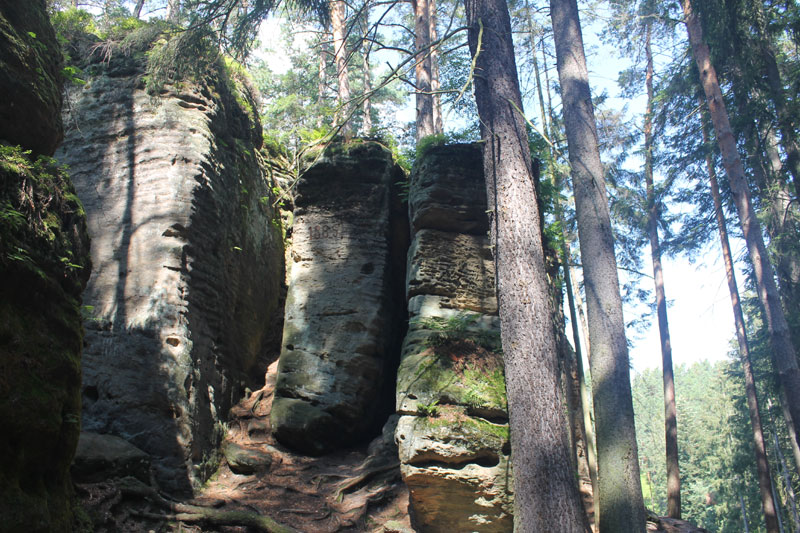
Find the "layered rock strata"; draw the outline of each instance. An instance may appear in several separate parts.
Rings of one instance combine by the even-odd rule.
[[[68,469],[76,448],[80,426],[80,365],[82,338],[80,295],[90,273],[89,244],[84,213],[66,173],[49,158],[62,135],[60,70],[62,56],[49,21],[44,0],[0,3],[0,155],[0,429],[0,531],[72,531],[75,519],[72,485]]]
[[[91,65],[95,73],[82,88],[72,89],[65,141],[57,156],[70,166],[76,189],[86,209],[93,246],[92,259],[96,267],[84,296],[87,312],[83,384],[83,426],[85,430],[121,436],[151,456],[159,485],[171,491],[186,491],[215,471],[228,410],[241,396],[246,385],[262,378],[271,349],[277,351],[280,317],[279,306],[284,275],[282,236],[268,177],[259,151],[261,135],[253,98],[221,65],[216,65],[202,82],[183,82],[179,88],[165,87],[159,95],[148,94],[143,88],[144,54],[129,56],[119,52],[109,63]]]
[[[395,184],[405,177],[387,149],[373,141],[330,146],[305,173],[296,187],[297,195],[292,232],[292,246],[282,346],[270,422],[275,437],[285,445],[308,454],[320,454],[361,441],[378,432],[390,406],[399,344],[404,318],[402,287],[407,239],[407,220]]]
[[[399,450],[402,476],[409,489],[413,521],[424,532],[476,531],[491,532],[513,530],[513,505],[508,418],[494,283],[494,267],[487,237],[488,226],[480,149],[475,144],[432,148],[421,157],[410,178],[409,200],[412,240],[408,255],[407,282],[409,329],[404,341],[397,381],[396,408],[401,415],[395,435]]]

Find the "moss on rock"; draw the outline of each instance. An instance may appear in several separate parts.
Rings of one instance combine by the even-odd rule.
[[[48,18],[44,0],[5,1],[0,6],[0,88],[5,96],[0,102],[0,139],[18,144],[39,154],[52,154],[63,137],[61,113],[62,97],[61,89],[62,58],[61,51]]]
[[[80,357],[82,345],[80,295],[89,275],[88,239],[83,210],[64,171],[46,157],[35,158],[20,148],[1,146],[0,151],[0,331],[0,421],[4,427],[0,437],[0,514],[3,518],[3,528],[10,531],[69,531],[74,521],[71,484],[68,469],[76,447],[80,426]]]

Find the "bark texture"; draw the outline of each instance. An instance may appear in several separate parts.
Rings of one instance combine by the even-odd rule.
[[[709,48],[703,39],[702,28],[689,0],[681,0],[691,45],[708,105],[723,163],[728,176],[741,226],[757,280],[758,295],[766,315],[774,364],[780,384],[788,399],[788,406],[795,432],[800,421],[800,374],[794,348],[790,339],[788,326],[779,298],[772,267],[769,262],[761,228],[753,207],[743,165],[740,158],[715,70],[710,58]]]
[[[346,5],[344,0],[331,0],[330,6],[331,16],[331,25],[338,86],[337,97],[337,109],[334,122],[342,125],[342,134],[347,141],[352,137],[352,127],[349,121],[350,115],[349,108],[351,99],[348,75],[345,35],[345,23]]]
[[[417,54],[415,67],[416,85],[416,120],[417,124],[416,141],[434,134],[434,101],[432,93],[432,62],[430,50],[431,36],[430,32],[431,28],[429,6],[429,0],[413,0],[415,23],[415,49]]]
[[[591,368],[594,397],[598,459],[598,494],[595,500],[600,532],[640,532],[645,530],[645,515],[640,480],[629,371],[629,363],[613,240],[604,179],[598,148],[596,125],[588,82],[588,76],[576,0],[551,0],[550,4],[568,144],[576,206],[581,255],[584,259],[584,275],[592,351]]]
[[[468,29],[468,40],[473,57],[477,55],[475,89],[484,143],[484,167],[497,277],[497,285],[510,415],[515,494],[515,530],[521,532],[547,531],[582,532],[585,526],[574,472],[570,464],[567,425],[559,396],[556,342],[552,326],[540,225],[525,125],[521,112],[522,106],[512,41],[508,7],[505,0],[465,0]]]

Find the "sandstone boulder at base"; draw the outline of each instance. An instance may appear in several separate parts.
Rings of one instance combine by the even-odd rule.
[[[391,391],[404,315],[402,284],[407,242],[405,235],[406,219],[394,184],[404,177],[388,150],[376,142],[358,142],[331,146],[303,176],[296,188],[298,194],[292,232],[292,246],[282,347],[271,417],[272,430],[277,439],[291,448],[310,454],[321,454],[365,439],[378,431],[391,406]]]
[[[170,491],[187,492],[214,472],[219,462],[219,449],[229,408],[242,396],[245,385],[261,386],[268,359],[276,357],[280,318],[280,300],[283,280],[283,248],[280,219],[273,206],[272,186],[259,151],[260,129],[251,97],[223,66],[214,64],[203,83],[185,81],[178,87],[165,87],[158,96],[145,93],[142,80],[144,55],[119,55],[124,69],[116,61],[92,67],[98,73],[87,80],[86,86],[71,89],[66,138],[56,157],[68,165],[88,215],[95,270],[84,296],[87,312],[83,383],[83,426],[86,430],[119,435],[151,455],[159,486]]]
[[[87,432],[82,432],[79,439],[77,448],[71,471],[74,480],[79,483],[95,483],[114,478],[134,477],[146,484],[150,484],[150,456],[138,448],[122,438],[112,435]]]

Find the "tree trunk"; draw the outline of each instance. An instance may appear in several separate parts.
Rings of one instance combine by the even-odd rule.
[[[345,23],[346,5],[344,0],[330,0],[331,24],[338,86],[337,97],[337,108],[334,119],[335,124],[340,124],[342,133],[347,142],[351,139],[353,134],[350,119],[350,93],[345,36]]]
[[[752,369],[745,323],[740,301],[731,252],[715,169],[711,154],[707,151],[706,159],[709,175],[709,179],[725,268],[733,311],[741,364],[744,372],[746,397],[753,434],[759,486],[767,531],[773,533],[778,531],[778,524],[776,514],[776,504],[771,491],[772,483],[759,409],[754,377]],[[708,127],[706,117],[702,116],[702,131],[704,143],[710,145]]]
[[[773,445],[783,479],[785,488],[789,502],[793,520],[795,533],[800,533],[800,516],[798,513],[796,498],[792,484],[792,481],[787,468],[785,459],[779,445],[778,437],[774,420],[772,418],[771,422],[773,429]]]
[[[800,231],[800,211],[797,203],[793,199],[783,172],[774,131],[766,129],[760,134],[772,171],[766,173],[767,179],[758,185],[761,198],[766,201],[770,214],[766,227],[771,243],[774,248],[774,263],[779,282],[778,287],[783,305],[786,311],[791,335],[795,347],[800,346],[800,246],[796,237]]]
[[[677,417],[671,343],[668,320],[658,228],[660,216],[660,203],[655,194],[653,171],[653,143],[652,120],[654,93],[653,88],[653,59],[651,45],[652,22],[647,21],[645,38],[646,74],[645,78],[647,99],[644,122],[645,150],[645,163],[644,170],[648,207],[648,219],[647,230],[650,242],[654,281],[658,324],[661,344],[665,423],[665,438],[667,481],[667,515],[672,518],[681,519],[681,511],[680,474],[678,454]]]
[[[759,223],[752,205],[747,181],[729,121],[716,73],[710,59],[709,49],[703,40],[702,27],[693,11],[689,0],[682,0],[689,36],[714,127],[724,166],[728,175],[742,229],[756,276],[759,297],[766,315],[774,362],[780,384],[788,398],[788,405],[795,431],[800,423],[800,371],[789,334],[788,326],[779,298],[772,268],[769,262]]]
[[[526,130],[521,110],[522,106],[512,41],[509,13],[505,0],[465,0],[470,51],[476,59],[475,93],[484,144],[484,167],[495,263],[510,416],[515,502],[515,531],[522,533],[547,531],[584,532],[585,526],[574,471],[570,464],[566,421],[558,391],[557,347],[552,324],[539,217]]]
[[[754,120],[746,120],[742,131],[747,151],[750,155],[748,161],[766,213],[765,230],[769,236],[772,249],[772,261],[779,281],[778,290],[786,315],[791,337],[795,348],[800,342],[800,246],[797,241],[799,213],[788,187],[784,168],[778,149],[778,143],[771,123],[760,125]],[[733,84],[734,103],[741,116],[748,116],[748,91],[741,89],[746,86],[740,75]]]
[[[362,128],[364,136],[369,136],[373,127],[371,116],[371,99],[369,94],[372,90],[370,67],[368,55],[364,54],[363,75],[363,81],[365,97],[363,103],[363,117]]]
[[[325,41],[327,37],[327,32],[323,32],[319,42],[319,47],[318,68],[319,72],[317,90],[317,101],[318,109],[322,109],[323,104],[325,100],[326,84],[326,75],[327,65],[326,56],[328,52],[326,50]],[[321,111],[317,117],[316,124],[318,128],[322,126],[324,118],[323,114]]]
[[[134,8],[133,13],[133,17],[137,19],[139,19],[141,15],[141,11],[142,11],[145,0],[137,0],[137,2]],[[77,0],[74,1],[77,2]]]
[[[431,39],[430,34],[430,21],[429,0],[413,0],[413,4],[415,16],[415,37],[416,63],[415,67],[416,89],[416,125],[417,129],[416,138],[417,142],[423,138],[434,134],[434,102],[431,83],[432,66],[430,50]]]
[[[786,154],[786,165],[793,180],[796,198],[800,197],[798,190],[798,182],[800,182],[800,147],[797,142],[793,121],[787,106],[786,96],[784,92],[784,88],[777,62],[766,27],[766,18],[762,0],[752,1],[756,15],[755,20],[758,33],[759,51],[766,68],[766,77],[774,106],[778,125],[781,135],[781,144]]]
[[[597,140],[596,124],[591,98],[576,0],[551,0],[550,4],[570,161],[571,165],[588,312],[592,352],[591,365],[598,458],[598,494],[595,500],[600,531],[633,533],[645,531],[645,514],[641,487],[630,381],[630,368],[613,240],[604,178]]]
[[[569,264],[570,255],[560,199],[556,195],[555,202],[556,217],[561,229],[561,260],[564,271],[565,289],[569,306],[575,351],[577,380],[579,388],[580,409],[582,420],[581,428],[585,439],[586,459],[591,485],[592,503],[597,492],[597,473],[596,452],[594,432],[591,419],[591,399],[585,379],[579,329],[579,319],[576,311],[575,298],[572,279],[573,271]],[[528,22],[531,41],[531,49],[543,131],[552,140],[554,136],[552,132],[552,113],[546,112],[535,43],[535,35],[532,17],[528,6]],[[550,163],[549,167],[552,173],[553,182],[557,191],[562,189],[562,181],[555,170],[556,155],[552,145],[549,151]],[[593,519],[590,515],[590,525],[593,525]]]
[[[181,7],[181,0],[168,0],[167,5],[166,20],[170,22],[176,23],[180,19]]]
[[[362,131],[365,137],[369,136],[373,127],[371,115],[371,98],[372,86],[370,62],[369,63],[370,43],[366,40],[362,40],[363,72],[363,99],[362,108],[363,112]],[[369,5],[365,5],[363,11],[362,24],[363,22],[362,35],[367,35],[369,31]]]
[[[744,533],[749,533],[749,527],[747,518],[746,507],[745,507],[743,495],[740,492],[740,506],[742,514],[744,530]]]
[[[441,95],[437,92],[440,90],[439,71],[439,47],[436,46],[430,49],[431,71],[431,89],[433,93],[433,124],[434,134],[443,134],[443,120],[441,108]],[[437,22],[437,15],[436,0],[428,0],[429,22],[429,37],[432,44],[438,40],[438,33],[436,28]]]

